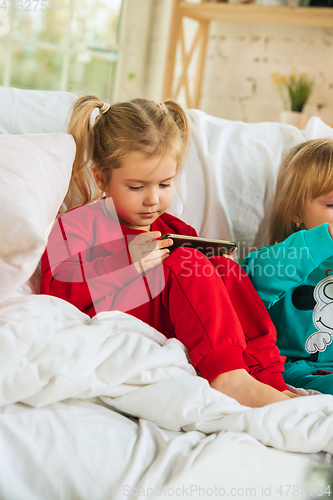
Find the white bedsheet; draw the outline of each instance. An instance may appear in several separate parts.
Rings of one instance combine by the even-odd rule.
[[[131,419],[97,404],[75,399],[68,400],[36,409],[20,403],[0,408],[0,498],[6,500],[102,500],[143,499],[156,492],[161,499],[160,491],[166,488],[166,498],[170,498],[168,487],[185,486],[189,483],[207,488],[217,485],[230,491],[232,487],[257,488],[257,495],[253,497],[241,495],[245,498],[261,498],[262,485],[279,484],[304,485],[307,473],[315,464],[311,457],[283,452],[265,447],[245,433],[222,432],[208,435],[198,432],[172,432],[160,428],[150,421]],[[271,499],[279,499],[282,495],[272,494]],[[174,495],[178,498],[183,498],[187,495]],[[198,498],[192,491],[191,498]]]
[[[99,398],[112,408],[132,416],[146,419],[165,429],[173,431],[188,430],[198,430],[207,434],[221,431],[245,432],[264,444],[283,450],[310,453],[322,450],[333,453],[333,396],[325,395],[297,398],[255,409],[243,407],[234,400],[210,388],[207,381],[195,375],[193,367],[188,363],[183,347],[176,339],[167,339],[155,330],[132,316],[117,312],[103,313],[92,319],[61,299],[42,295],[12,299],[0,304],[0,406],[21,402],[35,407],[39,407],[73,398]]]
[[[92,320],[69,303],[49,296],[29,295],[4,301],[0,306],[0,497],[9,500],[110,499],[137,498],[139,489],[144,493],[139,498],[145,498],[156,488],[160,488],[190,468],[204,450],[207,457],[211,444],[221,443],[218,449],[227,478],[231,467],[228,458],[230,454],[224,443],[247,443],[252,446],[249,452],[253,463],[261,463],[265,449],[261,443],[283,450],[311,453],[323,450],[333,452],[333,400],[331,396],[314,396],[295,399],[256,409],[245,408],[232,399],[210,388],[207,381],[197,376],[188,361],[182,345],[175,339],[169,340],[141,321],[122,313],[103,313]],[[277,478],[284,479],[288,462],[282,454]],[[306,474],[308,463],[301,460],[297,462],[298,474]],[[242,471],[243,485],[254,477]],[[258,468],[257,482],[262,476]]]

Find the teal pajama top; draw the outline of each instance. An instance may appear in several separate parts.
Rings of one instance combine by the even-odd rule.
[[[320,371],[333,371],[333,241],[328,231],[328,223],[315,228],[296,232],[281,243],[264,246],[258,251],[250,253],[245,259],[242,264],[268,311],[277,331],[277,344],[282,355],[286,356],[284,379],[287,384],[308,389],[314,389],[324,393],[333,394],[333,374],[321,374]]]

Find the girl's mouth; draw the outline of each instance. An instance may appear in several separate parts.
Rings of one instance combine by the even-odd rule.
[[[155,216],[155,212],[148,212],[146,213],[140,213],[140,216],[146,218],[151,218]]]

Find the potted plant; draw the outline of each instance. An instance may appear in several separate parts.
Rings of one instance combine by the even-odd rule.
[[[294,70],[289,76],[282,75],[278,73],[272,73],[271,77],[278,89],[282,98],[284,105],[284,109],[281,114],[281,122],[295,125],[299,128],[303,128],[305,125],[305,116],[303,112],[303,108],[311,95],[314,87],[314,79],[308,77],[307,73],[301,73],[298,76]]]

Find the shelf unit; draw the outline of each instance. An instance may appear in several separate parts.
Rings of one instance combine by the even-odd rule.
[[[206,52],[210,23],[212,21],[270,24],[293,25],[315,27],[333,27],[333,8],[293,7],[283,6],[279,7],[248,4],[215,3],[203,0],[199,3],[193,3],[182,0],[173,0],[173,6],[163,90],[163,100],[170,98],[177,99],[181,89],[185,88],[186,102],[188,108],[199,108]],[[198,27],[190,49],[186,52],[185,43],[185,31],[183,21],[186,17],[198,21]],[[196,50],[197,54],[194,88],[191,94],[188,78],[188,69]],[[175,82],[175,75],[176,55],[178,46],[181,52],[182,70],[179,79]]]

